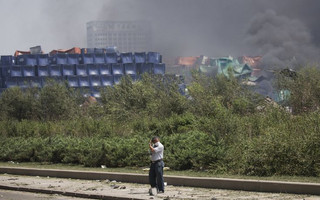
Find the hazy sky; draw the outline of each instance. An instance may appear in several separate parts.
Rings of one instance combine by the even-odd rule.
[[[77,47],[86,47],[86,22],[94,20],[149,20],[153,27],[153,49],[146,49],[158,51],[167,56],[177,56],[204,55],[213,56],[234,55],[234,56],[263,54],[268,59],[273,62],[278,62],[282,59],[287,60],[292,58],[301,59],[311,54],[315,57],[319,56],[320,35],[319,14],[320,0],[27,0],[0,0],[0,31],[0,54],[13,54],[15,50],[27,50],[32,46],[41,45],[43,50],[47,52],[53,49]]]

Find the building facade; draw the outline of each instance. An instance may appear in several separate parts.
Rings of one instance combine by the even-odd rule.
[[[146,21],[92,21],[87,23],[87,48],[105,48],[109,46],[116,46],[120,52],[134,52],[149,51],[152,47],[151,36],[152,32],[150,23]]]

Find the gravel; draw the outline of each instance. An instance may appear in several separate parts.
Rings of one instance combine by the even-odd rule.
[[[165,199],[169,200],[180,199],[206,199],[210,200],[231,199],[248,199],[252,200],[256,199],[262,200],[271,199],[294,200],[313,200],[320,199],[320,196],[302,195],[271,193],[248,192],[244,191],[238,191],[215,189],[185,187],[181,187],[169,185],[165,187],[165,193],[158,194],[155,196],[149,196],[149,185],[143,184],[137,184],[117,182],[116,180],[92,180],[65,179],[49,177],[29,176],[21,176],[2,174],[0,177],[0,185],[21,187],[42,189],[63,191],[66,192],[75,192],[87,194],[97,194],[102,195],[146,199]],[[64,199],[72,199],[70,196]]]

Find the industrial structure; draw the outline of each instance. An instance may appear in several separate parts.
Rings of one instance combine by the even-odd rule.
[[[87,48],[105,48],[109,46],[116,46],[120,52],[146,51],[151,49],[151,41],[152,37],[151,24],[146,21],[92,21],[87,23]]]
[[[250,56],[243,56],[236,58],[230,56],[213,58],[208,57],[201,55],[203,56],[182,57],[178,57],[173,63],[167,62],[166,72],[169,74],[176,74],[181,75],[185,77],[185,81],[188,85],[192,80],[192,71],[198,71],[203,74],[214,77],[217,75],[222,75],[228,77],[231,75],[241,80],[242,84],[247,86],[257,93],[267,97],[271,98],[277,102],[282,102],[286,100],[288,96],[288,91],[276,91],[272,84],[276,72],[274,71],[265,69],[262,65],[261,62],[262,57],[260,56],[248,57]]]
[[[47,54],[43,54],[42,51],[36,51],[35,55],[33,51],[16,51],[15,55],[5,55],[1,56],[1,75],[0,84],[1,90],[8,88],[17,86],[21,88],[34,87],[43,88],[49,79],[53,79],[61,82],[66,81],[69,87],[78,88],[97,98],[100,98],[100,90],[102,87],[111,86],[118,83],[124,75],[130,76],[133,81],[138,80],[143,73],[165,75],[165,64],[162,63],[162,59],[160,54],[156,52],[129,52],[125,53],[109,52],[105,49],[87,49],[73,48],[66,50],[54,50]]]

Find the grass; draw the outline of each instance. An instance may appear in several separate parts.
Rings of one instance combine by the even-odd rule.
[[[261,180],[276,181],[299,182],[316,183],[320,183],[319,177],[313,177],[291,176],[273,176],[269,177],[247,176],[239,175],[221,174],[217,174],[207,171],[199,171],[187,170],[181,171],[169,170],[164,172],[165,175],[179,176],[200,177],[228,178],[239,179],[246,179]],[[143,168],[135,167],[113,168],[92,168],[86,167],[79,165],[61,164],[39,163],[27,162],[29,163],[27,163],[0,162],[0,167],[19,167],[30,168],[49,169],[72,170],[90,171],[99,172],[110,172],[127,173],[148,174],[148,171],[144,171]]]

